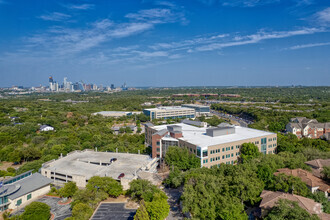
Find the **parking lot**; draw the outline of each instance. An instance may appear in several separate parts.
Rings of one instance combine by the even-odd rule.
[[[125,207],[125,203],[102,203],[98,208],[92,217],[92,220],[133,220],[135,215],[136,211],[135,209],[126,209]]]
[[[66,218],[71,216],[71,212],[70,205],[71,204],[61,205],[57,203],[62,199],[56,197],[44,196],[43,197],[36,200],[37,202],[41,202],[46,204],[50,206],[51,208],[51,214],[52,212],[55,216],[54,220],[63,220]],[[24,208],[23,208],[17,212],[14,213],[14,215],[18,215],[23,213],[24,212]]]

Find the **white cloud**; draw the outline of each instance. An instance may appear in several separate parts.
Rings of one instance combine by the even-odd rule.
[[[70,8],[68,9],[83,10],[87,10],[92,9],[96,6],[93,4],[82,4],[78,5],[67,5],[64,7]]]
[[[196,48],[197,51],[207,51],[218,50],[227,47],[237,46],[251,44],[259,43],[260,41],[272,39],[277,39],[284,38],[301,35],[307,35],[325,31],[324,29],[314,28],[304,28],[299,30],[288,31],[266,32],[262,31],[255,34],[251,35],[236,37],[235,36],[233,40],[227,42],[215,43],[214,43]]]
[[[130,13],[125,16],[125,17],[133,20],[157,24],[158,23],[173,23],[179,21],[183,23],[187,22],[185,17],[183,13],[182,12],[169,9],[165,8],[152,8],[154,9],[141,10],[136,13]]]
[[[51,21],[63,21],[68,19],[72,16],[63,13],[57,12],[52,12],[54,13],[50,13],[43,15],[42,14],[39,18],[44,20]]]
[[[326,46],[330,45],[330,42],[327,42],[323,43],[316,43],[308,44],[298,45],[287,48],[286,49],[290,50],[294,50],[307,48],[316,47],[322,46]]]
[[[329,25],[330,23],[330,7],[329,7],[325,9],[316,13],[315,16],[318,21],[323,25]]]

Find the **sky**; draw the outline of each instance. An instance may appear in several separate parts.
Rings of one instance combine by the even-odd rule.
[[[50,74],[60,84],[66,76],[68,81],[120,86],[125,82],[130,87],[151,86],[155,87],[178,86],[277,86],[300,85],[316,86],[321,85],[330,86],[330,0],[179,0],[175,1],[157,0],[35,0],[0,0],[0,87],[7,87],[15,85],[30,86],[47,85]]]

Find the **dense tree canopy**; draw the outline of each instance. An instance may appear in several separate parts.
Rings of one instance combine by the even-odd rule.
[[[32,202],[32,203],[26,206],[23,213],[20,217],[23,220],[31,220],[35,219],[42,220],[49,220],[50,216],[50,208],[47,204],[39,202]]]
[[[166,153],[165,158],[166,163],[170,166],[174,166],[181,170],[187,170],[193,168],[197,168],[201,166],[200,161],[200,159],[196,157],[196,155],[189,152],[188,149],[180,147],[169,147]]]

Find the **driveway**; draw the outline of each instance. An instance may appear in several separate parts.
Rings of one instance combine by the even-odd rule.
[[[44,196],[34,201],[45,203],[51,207],[51,214],[52,212],[55,216],[54,220],[63,220],[66,218],[71,216],[71,205],[69,204],[61,205],[57,203],[62,199],[56,197]],[[14,213],[14,215],[18,215],[23,213],[24,211],[24,207],[17,212]]]

